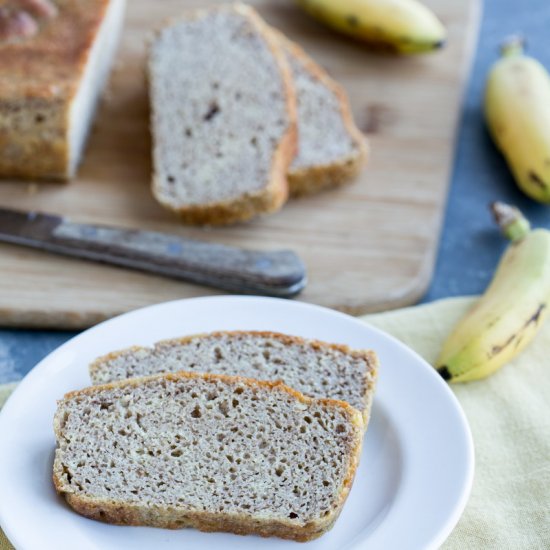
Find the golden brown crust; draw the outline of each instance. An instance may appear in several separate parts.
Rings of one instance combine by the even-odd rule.
[[[290,197],[295,197],[313,194],[323,189],[338,187],[353,180],[363,168],[368,155],[368,146],[366,138],[355,124],[347,95],[343,87],[334,80],[297,44],[276,29],[270,28],[271,32],[276,38],[293,56],[297,58],[310,74],[319,81],[336,96],[339,102],[341,115],[345,126],[356,147],[356,151],[346,158],[331,163],[315,165],[297,169],[289,169],[288,176]]]
[[[0,96],[2,100],[24,97],[40,98],[49,100],[70,97],[77,91],[79,77],[84,69],[98,30],[105,16],[110,0],[88,0],[84,2],[77,0],[56,0],[58,15],[41,21],[40,30],[35,36],[12,42],[0,43]]]
[[[40,28],[37,35],[19,40],[0,43],[0,177],[63,179],[68,178],[69,154],[68,138],[70,105],[76,93],[98,30],[105,16],[110,0],[57,0],[58,15],[40,20]]]
[[[206,338],[226,336],[253,336],[276,339],[286,345],[294,344],[305,345],[309,345],[315,349],[333,349],[354,357],[364,358],[370,363],[377,363],[376,354],[371,350],[366,350],[354,349],[344,344],[330,343],[314,339],[307,339],[302,337],[271,331],[256,331],[235,330],[231,331],[215,331],[208,333],[198,333],[181,337],[166,339],[156,342],[154,346],[160,346],[184,344],[198,338]],[[130,347],[114,351],[97,358],[89,367],[90,374],[96,370],[103,362],[111,360],[128,352],[151,349],[143,346],[130,346]]]
[[[286,101],[289,124],[273,155],[268,186],[256,192],[243,194],[236,198],[202,205],[193,205],[175,206],[169,201],[163,199],[161,194],[157,189],[159,185],[155,175],[153,175],[152,191],[157,201],[168,209],[176,213],[184,223],[196,225],[223,225],[246,221],[260,215],[278,211],[286,202],[289,194],[287,176],[287,171],[296,153],[297,148],[296,107],[296,99],[290,67],[278,42],[271,34],[268,26],[252,7],[242,4],[235,4],[231,7],[247,18],[263,38],[271,51],[281,72],[284,94]],[[192,12],[186,19],[197,17],[215,10],[224,10],[228,7],[222,7]]]
[[[199,511],[182,511],[175,509],[168,509],[161,512],[144,506],[117,503],[116,501],[110,501],[91,499],[78,495],[65,493],[63,495],[74,510],[83,516],[111,524],[133,526],[147,526],[170,529],[195,528],[203,532],[225,532],[241,535],[256,535],[264,537],[277,537],[301,542],[305,542],[319,537],[331,528],[339,515],[340,510],[321,520],[309,523],[304,526],[294,525],[289,522],[270,520],[255,520],[243,515],[235,514],[218,514]]]
[[[284,392],[303,404],[319,403],[325,406],[344,410],[352,424],[358,428],[355,434],[350,451],[350,463],[336,504],[331,513],[315,521],[302,525],[287,521],[251,518],[243,514],[218,514],[199,511],[179,510],[175,507],[163,509],[149,507],[145,505],[127,504],[110,500],[87,497],[66,491],[60,475],[54,466],[53,481],[56,491],[67,500],[68,504],[77,512],[90,518],[118,525],[143,525],[173,529],[188,527],[193,527],[206,532],[223,531],[242,535],[253,534],[265,537],[273,536],[302,542],[314,539],[320,536],[331,528],[339,515],[351,488],[360,459],[362,444],[363,422],[361,413],[345,402],[329,399],[312,399],[289,387],[280,381],[259,381],[254,379],[235,376],[199,373],[179,372],[126,380],[87,388],[67,393],[63,399],[71,399],[80,395],[89,395],[115,388],[137,386],[152,380],[202,379],[231,384],[239,383]],[[61,437],[61,427],[55,422],[54,428],[57,439]]]
[[[70,153],[68,137],[69,127],[69,101],[63,98],[50,100],[44,99],[21,98],[12,100],[0,100],[0,177],[11,177],[21,179],[29,179],[42,178],[54,180],[64,180],[68,178],[69,157]],[[18,119],[24,119],[21,124]]]
[[[296,198],[311,195],[324,190],[337,188],[350,183],[355,179],[362,170],[366,157],[366,153],[362,152],[358,155],[348,157],[344,160],[330,164],[312,166],[300,169],[296,169],[288,173],[289,190],[291,198]]]
[[[165,207],[176,213],[183,222],[190,225],[225,225],[249,220],[261,214],[267,214],[277,211],[286,203],[288,196],[288,186],[286,178],[282,178],[276,170],[272,168],[272,175],[269,185],[262,190],[255,193],[246,193],[233,200],[222,201],[205,205],[193,205],[176,207],[168,201],[164,201],[159,194],[155,194],[155,198]],[[279,148],[285,145],[282,141]],[[276,157],[281,158],[276,152]],[[156,182],[152,187],[155,188]]]

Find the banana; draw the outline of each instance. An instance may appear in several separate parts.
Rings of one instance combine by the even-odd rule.
[[[433,13],[424,5],[416,0],[295,0],[303,9],[314,18],[336,30],[363,41],[379,49],[404,54],[412,54],[429,52],[442,47],[446,39],[446,29]]]
[[[485,115],[489,130],[497,146],[505,157],[519,187],[531,198],[544,203],[550,203],[550,76],[544,67],[536,60],[523,54],[523,46],[520,39],[514,38],[502,45],[502,58],[494,64],[488,77],[485,94]]]
[[[493,211],[506,236],[512,240],[501,259],[493,279],[485,293],[468,313],[458,324],[445,342],[436,364],[437,371],[449,382],[465,382],[485,378],[510,361],[531,342],[548,314],[550,306],[550,231],[543,229],[530,230],[529,223],[517,209],[497,202],[493,207]]]

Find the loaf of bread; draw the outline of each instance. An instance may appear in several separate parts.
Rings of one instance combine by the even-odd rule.
[[[111,65],[123,20],[124,0],[57,0],[53,2],[46,0],[10,0],[0,10],[0,177],[39,178],[62,180],[70,178],[75,174],[82,153],[97,101]]]
[[[178,213],[186,223],[221,224],[246,220],[258,215],[279,209],[287,199],[288,191],[286,173],[296,149],[295,99],[289,68],[282,50],[266,25],[250,7],[238,4],[194,11],[187,16],[171,22],[159,32],[151,46],[149,60],[149,75],[152,112],[153,160],[153,194],[162,205]]]
[[[58,403],[54,426],[57,442],[53,471],[55,488],[74,510],[87,517],[120,525],[143,525],[170,528],[194,527],[202,530],[274,536],[301,541],[312,540],[331,528],[342,508],[351,487],[360,456],[363,428],[361,414],[344,402],[307,398],[282,384],[218,375],[178,373],[131,380],[89,388],[71,393]]]
[[[352,350],[345,346],[324,343],[271,332],[247,332],[231,331],[189,336],[184,338],[161,341],[151,348],[135,347],[111,353],[94,361],[90,366],[90,376],[94,384],[103,384],[128,378],[141,377],[160,373],[184,371],[207,373],[219,373],[274,381],[281,380],[287,385],[308,396],[316,398],[328,398],[345,401],[363,413],[365,425],[367,424],[376,382],[378,363],[373,351]]]
[[[326,188],[336,187],[353,180],[364,165],[367,155],[367,144],[364,136],[354,123],[348,99],[344,89],[327,74],[302,48],[274,29],[273,32],[282,46],[291,68],[297,99],[298,151],[289,169],[288,176],[290,195],[295,196],[311,194]]]

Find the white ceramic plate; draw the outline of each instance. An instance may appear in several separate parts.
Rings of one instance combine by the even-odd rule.
[[[51,549],[60,550],[156,549],[278,549],[301,548],[310,550],[373,549],[421,550],[438,547],[450,533],[461,515],[471,488],[473,473],[473,446],[470,432],[461,408],[451,391],[427,363],[397,340],[351,317],[320,307],[284,300],[250,297],[210,297],[164,303],[126,314],[97,326],[74,338],[49,355],[23,380],[0,414],[0,524],[17,550]],[[272,330],[377,350],[381,363],[380,378],[360,466],[349,498],[335,527],[321,538],[306,544],[225,534],[207,534],[191,529],[175,531],[149,528],[111,526],[81,517],[69,509],[55,493],[50,479],[55,442],[51,424],[57,400],[66,392],[90,384],[86,366],[97,355],[134,344],[150,344],[161,339],[217,329]]]

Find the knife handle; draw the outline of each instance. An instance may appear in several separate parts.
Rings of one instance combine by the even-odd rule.
[[[298,256],[290,250],[263,251],[247,250],[224,245],[188,239],[164,233],[76,223],[57,216],[32,212],[26,213],[3,210],[4,223],[9,229],[0,230],[0,240],[33,247],[53,252],[136,269],[235,292],[283,297],[290,297],[301,291],[306,283],[306,273],[304,265]]]

